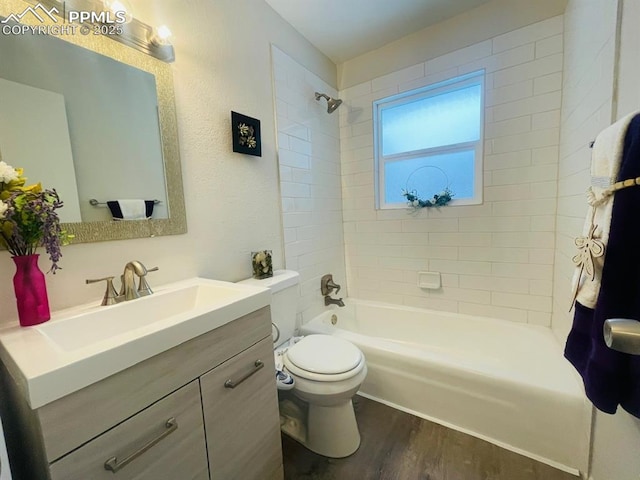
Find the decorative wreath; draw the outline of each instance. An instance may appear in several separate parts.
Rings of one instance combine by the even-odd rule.
[[[407,206],[415,210],[422,208],[440,207],[446,205],[451,201],[454,194],[449,188],[448,183],[449,185],[447,174],[441,169],[434,166],[423,166],[413,171],[407,179],[407,186],[411,178],[417,171],[427,168],[434,168],[440,171],[445,177],[447,185],[441,192],[434,194],[432,198],[428,199],[422,199],[416,190],[403,189],[401,193],[407,200]]]
[[[447,188],[439,193],[433,195],[432,199],[421,199],[415,190],[409,192],[405,190],[402,190],[402,195],[406,197],[408,206],[415,209],[446,206],[452,199],[454,193]]]

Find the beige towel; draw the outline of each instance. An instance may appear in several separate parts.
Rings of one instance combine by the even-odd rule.
[[[608,127],[598,134],[593,146],[591,165],[591,189],[596,199],[600,199],[603,191],[617,181],[618,174],[623,152],[624,140],[629,123],[639,112],[634,112]],[[576,300],[586,307],[594,309],[599,294],[603,267],[606,256],[606,245],[608,240],[612,208],[615,195],[611,195],[598,202],[596,206],[588,209],[583,230],[583,236],[587,236],[592,225],[591,219],[595,209],[593,224],[597,225],[593,236],[605,245],[605,255],[594,259],[594,266],[595,276],[594,280],[584,271],[576,269],[573,280],[574,289],[577,281],[579,284]]]

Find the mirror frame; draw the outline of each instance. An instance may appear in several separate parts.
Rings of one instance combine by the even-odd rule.
[[[157,59],[126,46],[103,35],[54,35],[60,39],[152,74],[155,76],[158,99],[158,113],[161,133],[165,183],[167,195],[169,219],[64,223],[62,228],[75,237],[71,244],[183,234],[187,232],[186,217],[178,139],[177,121],[174,98],[173,73],[170,65]],[[20,13],[31,4],[22,0],[1,0],[0,5],[0,17],[6,17],[12,13]],[[53,21],[47,18],[41,23],[30,14],[22,18],[21,23],[28,25],[56,25]],[[42,182],[45,187],[56,188],[46,184],[46,179],[32,179]]]

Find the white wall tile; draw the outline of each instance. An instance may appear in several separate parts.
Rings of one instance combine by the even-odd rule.
[[[489,123],[485,126],[485,138],[488,139],[496,138],[530,132],[532,128],[532,118],[529,114],[521,117],[497,122]]]
[[[534,96],[521,100],[506,103],[493,107],[493,122],[498,122],[503,120],[516,118],[521,116],[560,109],[561,101],[561,92],[557,91]]]
[[[538,95],[555,91],[558,91],[562,89],[562,72],[557,72],[551,74],[535,78],[533,81],[533,94]]]
[[[459,287],[467,289],[473,289],[511,293],[527,294],[530,290],[529,284],[530,280],[525,278],[512,278],[492,276],[482,276],[460,275],[459,278]]]
[[[501,319],[516,322],[523,323],[527,323],[527,311],[517,308],[508,308],[491,305],[484,305],[462,302],[460,302],[458,306],[459,312],[468,315],[475,315],[485,317]]]
[[[484,57],[489,57],[492,53],[491,40],[485,41],[444,55],[430,60],[427,60],[425,64],[425,74],[431,74],[469,63]]]
[[[425,63],[357,85],[340,93],[347,106],[339,111],[340,128],[343,222],[347,272],[351,294],[415,306],[461,312],[538,324],[549,323],[551,318],[556,204],[562,99],[563,17],[556,17],[433,59],[425,58]],[[484,180],[484,204],[475,206],[454,206],[409,215],[403,210],[374,210],[373,146],[371,110],[373,101],[395,93],[425,86],[479,68],[486,68]],[[438,291],[424,291],[416,287],[417,273],[421,268],[441,272],[444,287]],[[297,242],[309,233],[297,231]]]
[[[485,155],[484,162],[484,170],[496,170],[500,169],[527,166],[531,164],[532,150],[519,150],[512,152],[508,152],[497,154]]]
[[[563,54],[555,54],[530,62],[499,71],[494,73],[493,82],[494,88],[499,88],[508,85],[550,74],[562,71]]]
[[[529,79],[522,82],[517,83],[498,88],[494,88],[487,83],[486,87],[485,106],[491,106],[523,99],[532,96],[534,93],[534,79]]]
[[[561,53],[563,48],[563,34],[559,34],[554,36],[540,40],[535,43],[535,57],[539,58],[554,54]]]
[[[425,65],[421,63],[377,78],[371,81],[371,91],[374,92],[391,88],[397,88],[398,84],[409,82],[424,77],[425,73]]]
[[[551,296],[526,295],[497,292],[492,292],[491,299],[491,303],[494,305],[515,308],[523,308],[521,309],[550,313],[552,305]]]
[[[560,15],[519,29],[493,38],[493,52],[496,53],[528,43],[538,41],[545,38],[555,36],[563,32],[563,19]]]
[[[324,307],[318,288],[321,274],[332,272],[337,282],[343,284],[346,293],[346,269],[342,215],[340,156],[340,134],[337,116],[328,116],[323,107],[315,103],[312,96],[314,91],[322,91],[337,97],[337,92],[277,48],[273,47],[275,89],[277,97],[276,108],[278,135],[281,203],[283,211],[285,267],[290,269],[299,270],[301,277],[301,295],[298,306],[298,313],[303,322],[318,314]],[[354,87],[353,92],[367,92],[371,86]]]

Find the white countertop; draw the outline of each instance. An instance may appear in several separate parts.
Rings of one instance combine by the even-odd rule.
[[[270,304],[271,294],[267,288],[199,278],[193,278],[156,288],[153,295],[110,306],[99,306],[99,301],[53,313],[50,321],[31,327],[12,326],[0,330],[0,357],[24,395],[31,408],[36,409],[187,341]],[[177,291],[189,293],[187,303],[185,294],[174,298]],[[130,329],[125,322],[132,318]],[[184,309],[179,301],[184,300]]]

